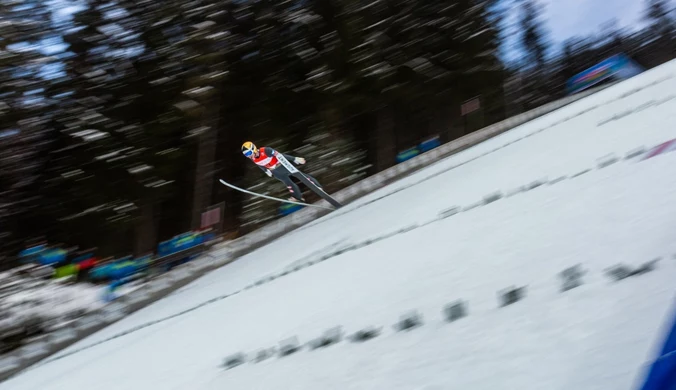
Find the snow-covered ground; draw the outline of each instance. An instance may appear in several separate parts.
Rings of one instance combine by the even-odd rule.
[[[16,341],[17,336],[25,337],[21,342],[30,343],[30,339],[24,339],[37,333],[48,332],[70,326],[75,319],[87,313],[95,311],[104,306],[102,287],[83,283],[72,284],[64,279],[48,279],[53,271],[51,268],[29,264],[16,269],[0,273],[0,342]],[[5,344],[3,351],[10,348]]]
[[[451,157],[365,197],[222,268],[84,340],[0,386],[2,390],[139,389],[309,389],[407,389],[633,389],[661,339],[659,332],[667,320],[676,289],[676,152],[642,161],[640,157],[623,159],[626,153],[676,138],[676,63],[671,63],[606,90]],[[239,352],[254,353],[295,335],[305,343],[336,325],[351,333],[369,326],[383,327],[381,336],[364,343],[342,342],[322,350],[310,350],[224,370],[220,365],[225,357]],[[616,282],[604,275],[607,268],[619,263],[634,267],[660,257],[655,271]],[[585,270],[583,286],[561,293],[559,272],[578,264]],[[402,314],[417,309],[424,317],[424,326],[401,334],[391,327]],[[513,305],[498,309],[497,293],[508,286],[527,286],[525,299]],[[442,307],[457,300],[467,301],[469,316],[453,323],[443,322]],[[483,206],[484,197],[500,190],[505,197]],[[443,218],[439,214],[458,206],[459,213]],[[611,153],[620,160],[600,169]],[[539,181],[544,184],[532,190],[522,189]]]

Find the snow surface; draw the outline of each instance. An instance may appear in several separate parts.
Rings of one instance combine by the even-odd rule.
[[[409,389],[620,389],[634,388],[653,356],[676,291],[676,201],[676,152],[646,160],[621,158],[635,148],[649,148],[676,137],[673,125],[676,118],[676,62],[672,62],[587,98],[442,161],[367,196],[200,279],[167,297],[82,341],[0,386],[0,390],[143,389],[309,389]],[[274,358],[225,370],[220,366],[224,357],[240,352],[253,353],[296,335],[303,344],[338,324],[349,334],[368,326],[384,327],[380,337],[362,344],[345,341],[321,350],[304,350],[285,358]],[[655,258],[662,258],[655,271],[618,282],[611,281],[603,272],[619,262],[635,267]],[[578,263],[586,270],[583,286],[561,294],[559,272]],[[522,301],[499,310],[496,293],[509,286],[527,286],[527,297]],[[401,334],[393,330],[392,325],[409,310],[418,310],[426,321],[422,327]],[[469,303],[469,316],[451,324],[443,321],[441,311],[446,304],[461,299]],[[313,264],[255,287],[253,283],[309,262]],[[484,197],[499,190],[508,196],[481,207]],[[620,161],[600,169],[598,165],[614,153]],[[461,213],[440,219],[439,213],[457,206]],[[526,192],[521,189],[540,179],[546,184]]]
[[[0,297],[0,332],[11,332],[21,329],[28,322],[33,324],[36,320],[49,331],[69,326],[76,317],[102,308],[105,304],[101,298],[104,292],[102,287],[84,283],[68,284],[63,280],[43,280],[15,275],[8,272],[0,276],[0,286],[7,290],[4,296]]]

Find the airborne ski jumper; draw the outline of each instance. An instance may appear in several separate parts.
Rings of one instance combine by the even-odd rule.
[[[296,165],[302,165],[306,163],[304,158],[291,156],[287,154],[281,153],[269,147],[258,148],[251,142],[245,142],[242,146],[242,152],[244,156],[250,159],[263,171],[270,177],[273,177],[285,184],[293,196],[288,200],[294,200],[304,202],[300,189],[291,179],[292,173],[280,163],[278,156],[282,156],[289,161],[293,161]],[[317,187],[321,187],[317,181],[309,175],[305,174]]]
[[[242,154],[251,160],[264,172],[270,177],[273,177],[285,184],[291,193],[290,201],[305,202],[298,186],[292,181],[291,176],[296,177],[308,187],[337,208],[342,206],[337,201],[324,192],[321,185],[315,178],[308,174],[301,172],[293,166],[290,162],[291,161],[297,165],[301,165],[305,164],[305,159],[301,157],[295,157],[275,150],[269,147],[264,147],[258,148],[251,142],[245,142],[242,146]]]

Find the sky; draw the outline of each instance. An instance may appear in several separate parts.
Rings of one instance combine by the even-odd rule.
[[[576,35],[587,36],[599,31],[599,27],[612,19],[617,19],[619,26],[634,29],[641,27],[643,11],[645,4],[643,0],[540,0],[545,8],[545,18],[548,22],[548,28],[554,41],[561,42]]]
[[[644,26],[643,15],[646,0],[538,0],[543,7],[542,20],[545,26],[545,32],[554,50],[561,48],[563,42],[570,38],[576,37],[586,37],[600,32],[603,25],[613,20],[617,22],[618,27],[630,31],[637,30]],[[508,26],[506,32],[507,41],[503,50],[503,58],[509,61],[517,60],[521,55],[520,48],[518,44],[519,31],[516,25],[519,17],[519,7],[514,4],[518,4],[521,0],[502,0],[505,2],[502,6],[510,10],[506,22]],[[676,0],[672,0],[672,4],[676,5]]]

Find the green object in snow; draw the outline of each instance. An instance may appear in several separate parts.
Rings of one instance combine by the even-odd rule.
[[[61,267],[56,268],[54,276],[56,278],[61,278],[77,274],[79,270],[79,266],[76,264],[69,264]]]

